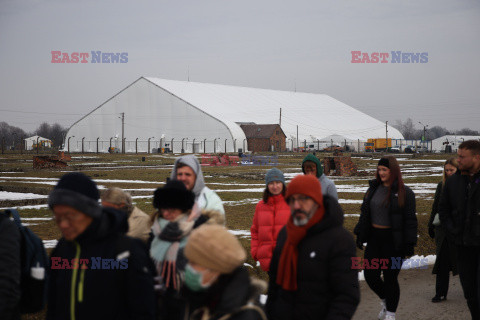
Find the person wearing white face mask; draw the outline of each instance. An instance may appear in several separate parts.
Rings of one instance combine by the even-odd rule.
[[[183,296],[186,301],[185,318],[191,319],[212,320],[228,319],[235,320],[267,320],[264,312],[258,305],[259,294],[266,289],[266,283],[260,280],[250,278],[249,273],[243,265],[246,258],[246,252],[235,236],[222,226],[216,225],[202,225],[191,233],[184,251],[188,263],[185,269],[185,287],[183,291]]]

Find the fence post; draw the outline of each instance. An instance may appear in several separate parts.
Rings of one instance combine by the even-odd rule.
[[[216,137],[214,140],[214,152],[212,153],[216,154]]]
[[[227,153],[227,139],[225,139],[225,153]]]
[[[233,151],[236,152],[236,139],[234,139],[233,142]]]
[[[136,139],[136,154],[138,154],[138,136]]]
[[[99,147],[98,143],[99,141],[99,137],[97,137],[96,146],[96,152],[98,155],[99,151]]]
[[[203,150],[205,154],[206,152],[206,139],[204,139],[204,145],[203,148],[204,146]]]
[[[21,153],[22,154],[23,154],[24,144],[24,138],[22,135],[21,139],[20,144],[21,149],[20,147]]]
[[[83,137],[82,140],[82,155],[84,152],[84,141],[85,137]]]

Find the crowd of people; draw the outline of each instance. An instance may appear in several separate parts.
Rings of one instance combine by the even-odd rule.
[[[184,319],[213,320],[352,319],[360,300],[358,270],[352,267],[352,258],[356,257],[356,247],[364,251],[364,262],[383,261],[382,267],[364,269],[365,280],[381,304],[378,319],[394,320],[400,296],[398,261],[414,254],[418,231],[415,194],[403,181],[400,167],[395,157],[385,155],[378,162],[375,176],[364,196],[359,219],[354,231],[355,239],[343,226],[343,211],[339,203],[335,184],[325,176],[321,163],[315,155],[309,153],[302,162],[302,175],[295,176],[287,185],[284,174],[275,167],[266,172],[263,197],[256,206],[251,227],[250,255],[268,275],[268,283],[251,276],[245,264],[247,253],[237,238],[226,229],[225,211],[220,197],[206,186],[200,164],[194,156],[188,155],[176,159],[170,178],[164,186],[156,189],[153,195],[154,214],[146,214],[134,205],[130,194],[119,188],[110,188],[101,194],[95,182],[81,172],[66,173],[58,182],[48,197],[48,203],[62,236],[51,253],[51,258],[60,259],[66,267],[49,269],[46,319]],[[436,276],[436,289],[432,302],[446,301],[450,271],[459,275],[472,319],[480,319],[480,141],[466,141],[459,146],[457,159],[450,159],[445,162],[443,180],[438,184],[428,226],[429,235],[435,239],[437,258],[433,271]],[[18,300],[21,294],[18,288],[20,258],[13,254],[19,250],[19,233],[8,219],[0,215],[0,319],[20,319]],[[266,303],[260,303],[260,294],[267,294]]]

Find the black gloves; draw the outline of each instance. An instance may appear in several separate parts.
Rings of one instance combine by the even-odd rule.
[[[360,239],[360,237],[357,237],[356,242],[357,249],[358,248],[361,250],[365,249],[364,248],[363,243]]]
[[[176,241],[181,238],[182,232],[182,231],[179,227],[179,223],[177,222],[169,222],[164,228],[159,235],[160,240],[172,241]]]
[[[403,252],[404,256],[413,256],[414,254],[414,245],[406,244],[403,247]]]
[[[429,236],[433,239],[435,238],[435,230],[433,226],[429,226],[428,228],[428,232]]]

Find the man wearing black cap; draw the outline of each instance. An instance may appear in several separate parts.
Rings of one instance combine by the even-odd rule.
[[[124,213],[111,208],[102,208],[99,203],[99,192],[95,183],[83,173],[68,173],[62,177],[49,196],[48,203],[54,214],[54,218],[63,236],[51,254],[51,271],[49,281],[48,304],[47,319],[155,319],[155,304],[151,263],[141,240],[129,238],[125,234],[128,229],[127,219]]]

